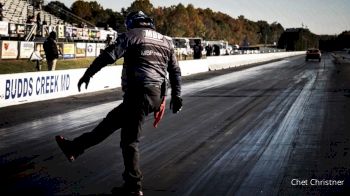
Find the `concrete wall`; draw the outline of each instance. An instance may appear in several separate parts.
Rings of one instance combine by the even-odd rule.
[[[0,75],[0,108],[13,105],[58,98],[85,93],[93,92],[113,88],[120,87],[121,83],[121,74],[122,66],[109,66],[104,68],[91,79],[87,91],[84,85],[82,87],[82,92],[78,92],[77,85],[79,79],[84,73],[86,69],[77,69],[57,71],[35,72],[12,74],[6,74]],[[267,61],[303,54],[306,52],[283,52],[281,53],[255,54],[212,57],[205,59],[197,60],[179,61],[179,63],[183,76],[214,70],[223,69]]]
[[[227,68],[236,67],[257,63],[266,62],[272,60],[284,58],[297,55],[306,54],[304,53],[306,52],[303,51],[299,52],[291,52],[271,53],[254,54],[244,55],[236,55],[217,57],[210,57],[207,59],[208,69],[211,70],[225,69]],[[221,59],[216,59],[219,58]]]

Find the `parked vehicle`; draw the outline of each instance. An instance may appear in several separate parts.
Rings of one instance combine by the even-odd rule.
[[[177,56],[180,60],[185,59],[188,57],[186,56],[191,56],[193,52],[190,46],[190,40],[188,38],[180,37],[174,37],[172,38],[175,49],[176,54]]]

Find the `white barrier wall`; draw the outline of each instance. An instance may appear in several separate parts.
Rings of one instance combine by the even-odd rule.
[[[77,69],[57,71],[35,72],[12,74],[6,74],[0,75],[0,108],[13,105],[57,98],[65,97],[82,93],[93,92],[111,88],[121,87],[121,76],[122,66],[106,66],[91,79],[87,91],[84,83],[82,87],[82,92],[78,92],[77,85],[78,81],[84,73],[86,69]],[[212,57],[205,59],[197,60],[179,61],[179,63],[183,76],[214,70],[245,65],[298,55],[304,54],[306,52],[283,52],[281,53],[255,54]]]
[[[207,59],[208,69],[211,70],[216,70],[242,66],[257,63],[265,62],[270,61],[276,59],[285,58],[291,56],[305,54],[304,50],[299,52],[291,52],[269,53],[256,54],[242,55],[234,55],[228,56],[214,57],[210,57]]]
[[[79,94],[77,86],[78,81],[84,73],[86,69],[73,69],[73,70],[34,72],[15,74],[8,74],[0,75],[0,107],[2,107],[24,103],[39,101],[70,96]],[[110,88],[115,88],[121,85],[121,66],[108,66],[103,69],[91,79],[87,90],[85,90],[85,84],[82,85],[82,93],[92,92]]]
[[[182,76],[185,76],[197,73],[206,72],[208,71],[208,60],[206,59],[202,59],[198,60],[193,60],[179,61],[179,64],[181,71]]]

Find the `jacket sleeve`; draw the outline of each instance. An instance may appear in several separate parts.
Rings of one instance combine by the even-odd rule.
[[[172,48],[171,51],[171,57],[168,66],[167,70],[169,74],[169,78],[171,87],[171,95],[174,96],[181,96],[181,71],[177,61],[176,56],[174,50],[174,48]]]
[[[91,77],[96,73],[102,69],[104,67],[109,64],[113,64],[113,63],[124,55],[125,51],[125,36],[120,36],[122,37],[118,37],[116,41],[112,44],[107,47],[92,63],[86,71],[84,75]]]

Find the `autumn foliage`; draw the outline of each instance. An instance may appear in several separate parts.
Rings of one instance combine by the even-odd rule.
[[[223,13],[214,11],[209,8],[204,9],[195,7],[191,4],[187,5],[180,4],[167,7],[154,7],[149,0],[136,0],[127,8],[123,8],[120,12],[114,11],[109,8],[105,9],[95,1],[83,1],[79,0],[74,2],[70,8],[68,8],[58,1],[50,2],[45,9],[49,10],[52,5],[61,6],[62,9],[69,10],[76,15],[100,27],[111,27],[119,32],[125,31],[124,22],[124,18],[128,12],[136,10],[142,10],[147,14],[154,18],[157,30],[166,35],[174,37],[201,37],[206,40],[226,40],[232,44],[242,44],[243,40],[248,40],[250,45],[259,44],[272,44],[277,42],[284,29],[281,24],[275,22],[270,24],[265,21],[251,21],[243,16],[239,16],[236,18],[231,17],[236,13]],[[61,14],[56,10],[50,10],[52,13],[73,23],[67,16]]]

